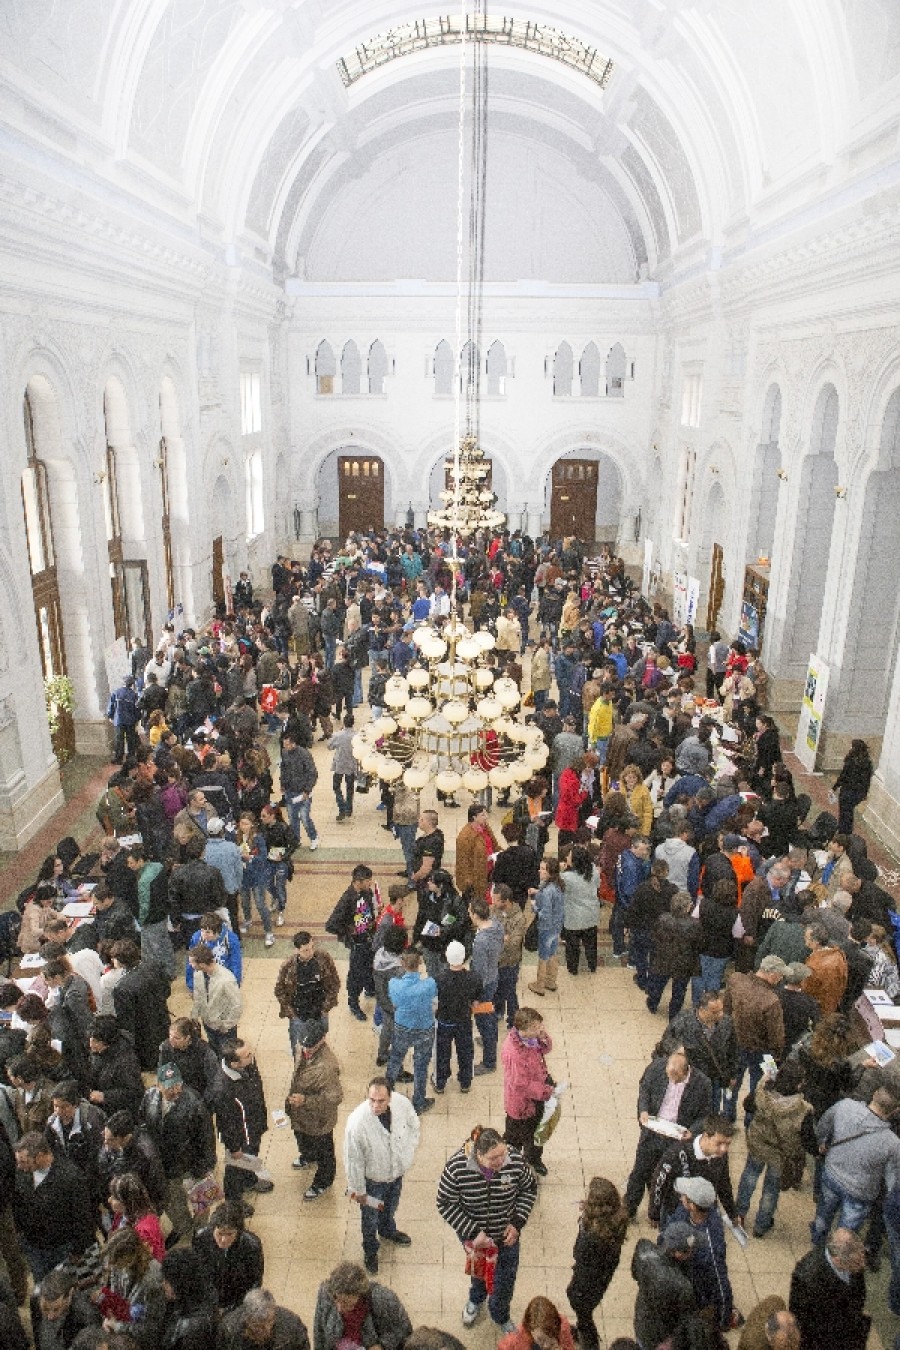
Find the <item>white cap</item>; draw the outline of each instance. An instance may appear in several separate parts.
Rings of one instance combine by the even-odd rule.
[[[464,945],[458,941],[451,941],[446,948],[445,955],[448,965],[457,967],[463,965],[466,959],[466,953]]]
[[[217,836],[224,833],[224,822],[219,816],[213,816],[207,820],[207,835]]]

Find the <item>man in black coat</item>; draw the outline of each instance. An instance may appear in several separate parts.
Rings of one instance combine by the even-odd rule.
[[[141,1069],[145,1071],[156,1068],[159,1043],[168,1033],[169,1017],[167,1002],[169,991],[169,981],[162,967],[152,961],[142,960],[140,949],[135,941],[129,939],[116,942],[112,948],[113,963],[127,972],[113,989],[113,1005],[121,1032],[131,1040]]]
[[[105,1204],[109,1196],[111,1184],[115,1177],[130,1173],[136,1175],[145,1186],[154,1209],[160,1213],[165,1206],[167,1191],[167,1179],[157,1147],[149,1133],[136,1125],[134,1116],[127,1111],[119,1110],[109,1116],[104,1129],[103,1145],[98,1158],[98,1186],[101,1202]]]
[[[712,1115],[705,1122],[703,1132],[683,1141],[675,1141],[666,1149],[655,1172],[651,1185],[648,1206],[648,1217],[663,1230],[683,1199],[674,1190],[676,1179],[696,1176],[703,1177],[711,1183],[722,1208],[732,1222],[741,1222],[737,1214],[729,1168],[728,1154],[736,1126],[724,1116]]]
[[[5,1263],[9,1279],[17,1304],[21,1306],[27,1297],[28,1283],[28,1269],[23,1258],[15,1228],[13,1208],[17,1174],[15,1155],[5,1126],[0,1122],[0,1253]]]
[[[664,1134],[651,1126],[656,1119],[668,1122],[672,1130],[679,1128],[681,1139],[702,1132],[704,1122],[712,1108],[712,1090],[710,1080],[701,1071],[690,1066],[687,1056],[680,1052],[674,1052],[666,1058],[653,1059],[640,1080],[637,1109],[639,1121],[642,1127],[632,1171],[627,1182],[625,1203],[631,1217],[635,1215],[656,1167],[673,1137],[672,1133]]]
[[[262,1080],[251,1048],[238,1038],[222,1057],[222,1080],[216,1103],[216,1119],[220,1136],[227,1151],[235,1158],[243,1154],[258,1158],[261,1141],[268,1128],[266,1102]],[[265,1194],[274,1188],[270,1180],[258,1180],[252,1170],[225,1165],[223,1187],[227,1199],[240,1201],[245,1190],[255,1190]]]
[[[692,1067],[697,1068],[711,1080],[713,1091],[713,1110],[723,1109],[726,1096],[736,1079],[739,1059],[739,1052],[732,1018],[724,1012],[724,1000],[720,991],[704,990],[696,1007],[681,1012],[672,1019],[658,1046],[659,1054],[668,1054],[683,1048]]]
[[[93,1204],[98,1191],[98,1159],[104,1138],[105,1115],[103,1111],[82,1097],[79,1085],[75,1080],[66,1080],[54,1085],[52,1096],[53,1111],[47,1122],[47,1137],[55,1157],[66,1159],[79,1169],[86,1180]]]
[[[204,913],[226,907],[227,902],[223,879],[220,871],[203,860],[202,855],[206,846],[206,837],[198,835],[187,842],[183,848],[187,861],[173,868],[169,881],[169,911],[172,923],[180,929],[184,946],[188,946],[192,935],[197,930],[199,917]]]
[[[183,1181],[197,1181],[213,1169],[216,1159],[215,1139],[212,1117],[197,1093],[184,1085],[179,1069],[173,1063],[159,1066],[157,1086],[150,1088],[145,1094],[141,1110],[141,1120],[157,1147],[167,1179],[167,1189],[165,1209],[179,1238],[188,1235],[193,1230],[193,1218],[188,1207]]]
[[[22,1249],[36,1283],[56,1266],[70,1257],[80,1255],[94,1240],[94,1212],[86,1181],[78,1168],[64,1158],[56,1158],[45,1136],[33,1130],[21,1136],[15,1147],[17,1172],[13,1202],[13,1214]]]
[[[634,1317],[635,1336],[643,1347],[656,1347],[669,1338],[682,1319],[699,1310],[690,1277],[689,1268],[697,1238],[689,1224],[678,1222],[669,1225],[658,1246],[646,1239],[638,1240],[632,1259],[631,1273],[638,1286]]]
[[[865,1350],[872,1319],[863,1312],[865,1300],[865,1248],[861,1238],[851,1230],[839,1227],[824,1246],[815,1247],[797,1263],[792,1274],[788,1307],[800,1325],[802,1350],[832,1350],[838,1342],[843,1350]]]
[[[90,1102],[101,1109],[108,1117],[115,1112],[126,1110],[136,1116],[142,1101],[144,1090],[140,1067],[131,1039],[122,1035],[116,1018],[108,1015],[99,1015],[94,1018],[88,1043],[90,1057],[85,1094]]]
[[[373,895],[372,869],[364,864],[357,864],[351,875],[351,884],[339,899],[325,925],[327,931],[339,939],[349,949],[349,965],[347,977],[347,997],[351,1013],[357,1020],[366,1021],[366,1016],[359,1004],[359,997],[364,991],[368,997],[374,995],[373,958],[373,942],[377,924],[377,909]]]

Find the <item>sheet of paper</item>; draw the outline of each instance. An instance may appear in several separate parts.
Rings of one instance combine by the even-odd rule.
[[[93,902],[88,901],[86,902],[69,902],[63,906],[62,914],[68,918],[84,918],[90,915],[93,910]]]

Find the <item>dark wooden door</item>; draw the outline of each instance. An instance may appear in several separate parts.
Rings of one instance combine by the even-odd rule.
[[[226,604],[226,594],[224,568],[224,549],[222,536],[216,536],[212,542],[212,589],[214,605],[218,613],[224,613]]]
[[[384,529],[384,466],[380,458],[373,456],[338,456],[339,498],[339,532],[342,542],[352,532],[364,532]]]
[[[706,625],[707,631],[712,631],[716,629],[724,592],[724,558],[723,547],[715,542],[712,546],[712,552]]]
[[[583,542],[592,543],[595,535],[597,504],[598,465],[596,461],[588,460],[565,459],[557,461],[552,470],[550,536],[554,539],[573,535]]]

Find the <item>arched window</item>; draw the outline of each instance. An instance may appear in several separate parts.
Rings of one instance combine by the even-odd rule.
[[[344,346],[341,358],[341,392],[345,395],[359,395],[361,391],[362,366],[359,351],[355,341],[349,339]]]
[[[336,363],[334,353],[327,340],[323,340],[319,345],[316,352],[315,362],[316,392],[320,395],[330,395],[334,393],[334,383],[336,372]]]
[[[375,340],[370,347],[368,355],[368,390],[370,395],[385,395],[385,382],[388,371],[388,359],[384,344],[379,340]]]
[[[477,399],[480,385],[480,357],[478,347],[474,341],[468,340],[464,346],[460,355],[460,382],[465,397]]]
[[[110,377],[104,390],[104,415],[106,446],[106,459],[103,490],[115,636],[130,639],[141,635],[149,646],[153,639],[148,566],[145,558],[130,556],[136,541],[144,545],[144,527],[139,466],[131,435],[127,397],[119,378]]]
[[[30,396],[26,390],[24,401],[24,418],[28,463],[20,481],[29,561],[43,677],[47,679],[66,673],[65,653],[63,643],[62,614],[56,571],[47,471],[45,465],[36,454],[34,413]]]
[[[563,340],[556,352],[554,362],[554,381],[553,392],[555,397],[570,397],[572,392],[574,373],[574,361],[572,349],[567,342]]]
[[[624,398],[624,382],[626,375],[626,354],[621,344],[616,343],[611,349],[608,355],[606,365],[606,392],[608,397]]]
[[[434,391],[436,396],[443,397],[453,397],[454,363],[453,351],[447,340],[442,340],[435,349],[433,366],[434,376]]]
[[[583,351],[579,365],[580,385],[581,396],[598,397],[600,392],[600,383],[601,361],[599,351],[595,343],[591,341]]]
[[[506,394],[507,363],[505,348],[500,340],[494,342],[488,350],[486,362],[487,370],[487,391],[489,396],[502,396]]]

